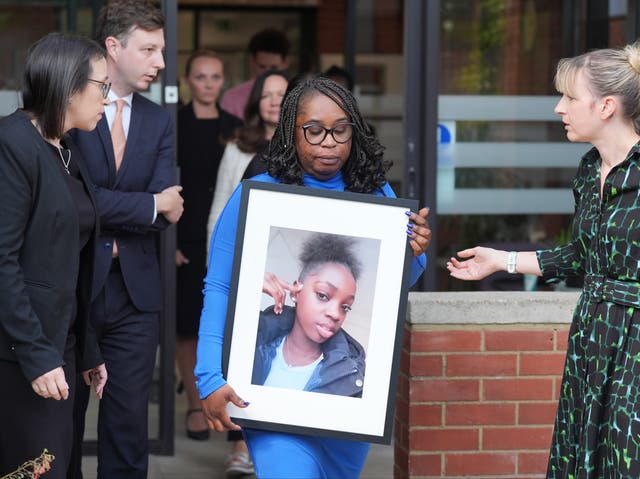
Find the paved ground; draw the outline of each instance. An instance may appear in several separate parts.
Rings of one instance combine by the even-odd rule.
[[[225,434],[213,434],[208,441],[196,441],[188,439],[185,434],[185,419],[186,404],[184,394],[176,396],[176,423],[175,456],[151,456],[150,460],[149,479],[225,479],[224,462],[228,448]],[[373,445],[363,472],[361,479],[389,479],[393,477],[393,446]],[[96,479],[96,458],[92,456],[86,456],[83,462],[84,479]],[[87,419],[87,427],[94,419],[94,414],[90,412]],[[245,475],[243,479],[250,479],[255,477]],[[88,430],[87,435],[96,434]]]

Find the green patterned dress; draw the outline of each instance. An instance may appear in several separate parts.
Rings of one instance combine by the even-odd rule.
[[[611,170],[604,185],[601,199],[599,190],[600,180],[600,157],[595,147],[583,157],[574,181],[575,211],[572,243],[553,249],[536,252],[545,280],[558,280],[577,273],[585,276],[583,292],[576,307],[569,333],[568,348],[547,473],[547,478],[604,479],[640,478],[640,226],[640,148],[637,143],[623,162]]]

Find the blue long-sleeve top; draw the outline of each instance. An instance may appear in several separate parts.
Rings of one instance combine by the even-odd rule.
[[[222,352],[231,278],[242,185],[239,185],[228,201],[216,224],[211,240],[208,272],[205,278],[203,310],[201,314],[195,373],[200,397],[203,399],[226,383],[222,375]],[[329,180],[322,181],[308,175],[304,175],[303,182],[306,187],[340,191],[345,191],[345,185],[340,171]],[[410,275],[410,284],[414,284],[426,268],[426,254],[413,258]],[[372,193],[378,196],[397,197],[387,182],[382,188]],[[281,183],[267,174],[261,174],[251,180],[273,183]]]

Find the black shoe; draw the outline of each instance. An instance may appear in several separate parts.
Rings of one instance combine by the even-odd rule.
[[[195,430],[189,430],[187,424],[186,430],[186,434],[188,438],[199,441],[208,440],[210,436],[210,430],[208,429],[199,430],[193,431]],[[202,408],[196,408],[194,409],[189,409],[186,414],[186,418],[187,422],[190,415],[198,412],[202,413]]]

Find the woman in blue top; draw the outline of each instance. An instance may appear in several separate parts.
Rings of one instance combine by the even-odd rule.
[[[257,176],[254,180],[276,183],[298,184],[313,188],[366,193],[381,196],[396,197],[385,177],[391,163],[383,159],[383,147],[371,132],[360,112],[355,99],[349,91],[329,79],[317,77],[298,84],[283,100],[280,119],[267,154],[268,173]],[[222,349],[241,192],[241,184],[232,195],[217,222],[211,240],[209,267],[205,282],[205,294],[199,334],[196,374],[202,405],[210,427],[216,431],[239,430],[239,426],[231,422],[225,406],[229,401],[240,407],[248,406],[222,377],[221,365]],[[348,479],[359,477],[370,446],[365,443],[331,438],[273,432],[246,428],[244,433],[259,478],[332,478]],[[408,239],[414,254],[410,282],[415,283],[426,267],[425,251],[430,242],[431,232],[427,220],[428,208],[409,213]],[[283,308],[285,292],[274,295],[275,308]]]

